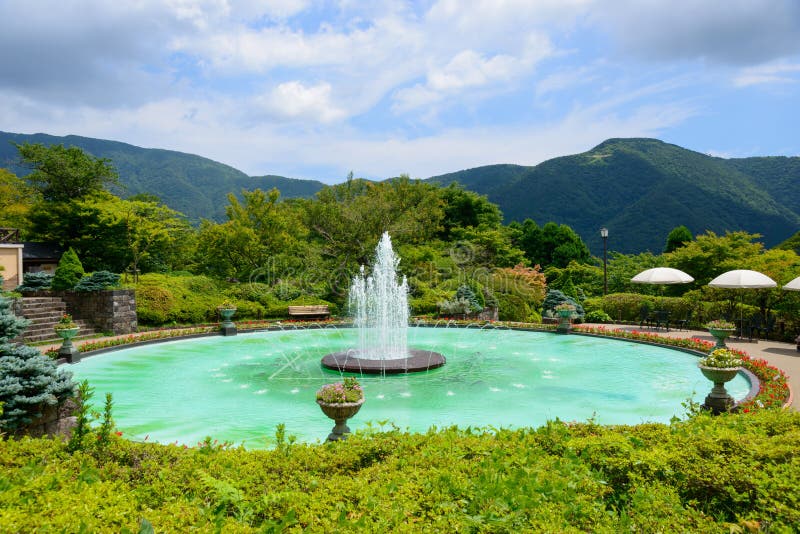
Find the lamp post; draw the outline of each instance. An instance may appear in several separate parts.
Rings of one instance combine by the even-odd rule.
[[[606,296],[608,288],[607,279],[607,249],[608,229],[604,227],[600,229],[600,234],[603,240],[603,256],[604,278],[604,296]]]

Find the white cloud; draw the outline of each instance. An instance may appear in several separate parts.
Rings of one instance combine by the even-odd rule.
[[[336,107],[331,100],[331,86],[327,83],[322,83],[312,86],[306,86],[297,80],[280,84],[267,94],[261,97],[256,98],[256,103],[271,116],[281,119],[304,119],[326,123],[343,118],[346,114],[343,110]]]
[[[733,82],[736,87],[744,87],[761,84],[788,83],[798,83],[800,79],[797,75],[800,71],[800,64],[796,63],[780,63],[774,64],[762,65],[743,69],[735,76]]]
[[[84,0],[79,5],[61,0],[3,0],[0,11],[0,130],[86,135],[200,154],[255,174],[275,173],[308,178],[343,178],[349,169],[376,178],[407,172],[422,177],[466,167],[499,162],[531,164],[556,155],[585,150],[608,137],[657,135],[696,117],[715,114],[720,80],[731,81],[731,64],[748,66],[735,72],[733,83],[742,88],[797,80],[800,48],[798,33],[800,3],[783,0],[731,0],[727,2],[600,0],[430,0],[425,2],[336,0],[322,3],[303,0],[141,0],[134,3]],[[612,55],[607,41],[616,43],[620,54]],[[326,169],[322,176],[308,169]]]

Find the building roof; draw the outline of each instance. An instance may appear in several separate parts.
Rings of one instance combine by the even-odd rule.
[[[56,243],[40,242],[24,242],[23,255],[23,261],[43,261],[50,260],[57,262],[63,253],[63,249]]]

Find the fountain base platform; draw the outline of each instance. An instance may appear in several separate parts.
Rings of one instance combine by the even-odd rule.
[[[349,372],[367,374],[393,374],[412,373],[430,370],[443,366],[446,362],[445,357],[441,354],[432,351],[422,350],[409,350],[407,358],[387,359],[382,360],[359,358],[358,351],[349,350],[327,354],[323,357],[321,363],[323,367],[340,372]]]

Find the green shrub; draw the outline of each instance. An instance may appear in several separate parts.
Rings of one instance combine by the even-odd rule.
[[[753,415],[700,416],[668,425],[654,424],[606,427],[595,424],[552,421],[537,429],[448,429],[420,434],[392,432],[357,433],[344,443],[309,445],[295,443],[276,432],[274,450],[248,451],[205,439],[192,448],[125,441],[108,431],[104,447],[88,446],[70,455],[60,439],[12,440],[0,443],[1,461],[0,532],[57,531],[139,531],[146,527],[158,532],[216,531],[227,532],[307,531],[320,532],[745,532],[750,531],[791,532],[800,521],[800,475],[795,454],[800,446],[800,413],[770,409]],[[99,442],[100,430],[91,430],[85,442]]]
[[[74,249],[70,247],[62,256],[56,269],[51,285],[52,290],[72,290],[85,274],[83,267]]]
[[[531,315],[532,311],[524,298],[518,295],[507,293],[497,293],[496,297],[498,301],[498,309],[499,319],[503,321],[525,322]]]
[[[139,323],[143,324],[160,325],[166,323],[170,311],[174,306],[175,299],[171,291],[159,285],[153,285],[141,284],[136,287],[136,298],[137,318]]]
[[[120,282],[120,275],[106,271],[97,271],[88,276],[84,276],[75,286],[73,290],[82,292],[99,291],[119,286]]]
[[[25,273],[23,277],[23,283],[14,290],[20,292],[43,290],[50,289],[53,279],[53,275],[46,272],[37,272],[33,273]],[[1,277],[0,279],[0,286],[1,284]]]
[[[49,407],[53,407],[63,402],[74,393],[75,386],[71,373],[57,367],[55,362],[32,347],[10,342],[27,328],[28,321],[16,317],[10,310],[10,301],[0,296],[0,405],[2,409],[0,416],[0,431],[19,431],[38,417]]]
[[[584,322],[595,323],[609,323],[613,322],[612,318],[608,314],[601,310],[592,310],[594,311],[587,312],[584,318]]]

